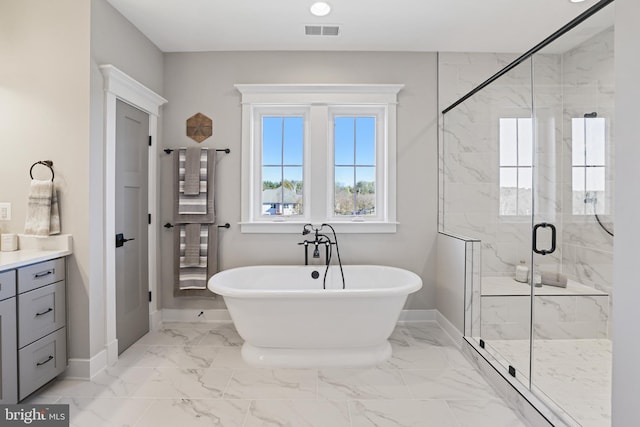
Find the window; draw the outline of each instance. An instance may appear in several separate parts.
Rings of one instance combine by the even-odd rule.
[[[396,232],[395,199],[395,131],[396,97],[402,85],[235,85],[242,95],[243,118],[242,191],[242,217],[241,228],[243,232],[300,232],[302,224],[331,222],[338,232]]]
[[[261,201],[262,215],[301,216],[304,212],[303,190],[304,186],[303,174],[304,116],[269,116],[265,115],[261,117],[262,173],[261,179],[262,185]]]
[[[594,117],[572,118],[572,211],[574,215],[583,215],[602,214],[606,213],[605,188],[606,146],[605,119]]]
[[[531,118],[499,118],[500,176],[500,202],[499,215],[504,216],[519,216],[532,215],[532,187],[533,131]]]
[[[375,175],[376,166],[375,151],[376,140],[375,129],[376,118],[364,116],[340,116],[334,118],[334,205],[334,215],[341,216],[374,215],[376,206],[375,193],[376,180]]]

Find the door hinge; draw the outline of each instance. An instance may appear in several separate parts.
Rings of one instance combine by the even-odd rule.
[[[151,146],[152,146],[152,137],[153,136],[149,135],[148,145]]]
[[[152,302],[152,291],[150,291],[149,290],[148,295],[149,302]]]
[[[152,219],[151,213],[148,213],[148,224],[150,225],[152,221],[152,220],[151,217]]]

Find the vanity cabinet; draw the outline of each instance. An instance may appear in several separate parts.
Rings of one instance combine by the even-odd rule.
[[[16,274],[14,269],[0,273],[0,376],[1,380],[0,389],[0,404],[13,404],[17,402],[18,389],[17,366],[17,344],[16,303]]]
[[[0,271],[0,377],[1,381],[0,394],[0,404],[14,404],[22,400],[65,370],[67,362],[66,293],[66,266],[64,256],[30,264],[28,259],[11,269]]]
[[[67,362],[66,347],[66,311],[65,258],[60,258],[17,269],[17,322],[19,400],[23,399],[66,369]]]

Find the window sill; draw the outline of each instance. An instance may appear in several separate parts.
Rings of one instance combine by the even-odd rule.
[[[337,234],[363,234],[386,233],[395,233],[397,230],[397,222],[365,221],[334,221],[328,223],[333,226]],[[300,221],[262,221],[258,222],[239,222],[241,233],[283,233],[300,234],[304,225],[309,222]]]

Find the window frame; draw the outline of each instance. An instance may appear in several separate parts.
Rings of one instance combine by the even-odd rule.
[[[605,117],[600,117],[576,116],[571,118],[571,127],[572,131],[571,140],[571,158],[570,162],[571,176],[571,212],[574,217],[589,217],[594,214],[593,207],[589,208],[587,207],[589,203],[585,202],[587,194],[590,190],[587,190],[587,170],[601,169],[604,177],[603,200],[599,201],[602,211],[596,213],[600,216],[605,216],[609,214],[610,210],[610,205],[608,197],[611,194],[607,184],[607,176],[609,165],[609,151],[608,124]],[[588,120],[598,120],[602,122],[602,138],[603,164],[590,163],[588,160],[590,150],[587,143],[587,126]],[[574,164],[575,153],[574,152],[576,139],[573,133],[574,121],[581,120],[583,128],[582,139],[584,162],[579,164]],[[575,172],[577,168],[581,171],[584,187],[582,201],[577,207],[575,204],[574,183]]]
[[[304,223],[320,224],[326,222],[331,223],[338,233],[396,233],[396,148],[397,94],[405,86],[401,84],[358,84],[354,85],[316,84],[303,85],[293,84],[236,84],[235,88],[241,93],[242,113],[241,221],[240,228],[242,233],[299,233]],[[330,215],[333,211],[333,133],[329,128],[330,111],[348,108],[355,112],[358,108],[369,111],[375,107],[385,111],[385,117],[376,126],[384,126],[384,135],[376,149],[376,156],[381,148],[385,163],[377,166],[376,175],[380,172],[384,174],[381,186],[384,191],[381,208],[377,210],[375,218],[362,216],[342,218]],[[305,138],[303,171],[305,208],[303,216],[264,218],[260,212],[261,193],[256,190],[262,188],[260,167],[262,157],[261,146],[258,151],[256,117],[265,111],[275,111],[280,108],[308,109],[308,118],[305,122]]]
[[[303,215],[281,216],[275,218],[291,218],[300,221],[306,221],[309,217],[308,208],[310,200],[309,192],[306,187],[306,183],[310,181],[309,170],[307,166],[310,161],[308,154],[310,151],[308,146],[309,142],[309,128],[308,124],[309,114],[309,108],[302,106],[282,106],[257,106],[253,111],[253,120],[252,127],[254,131],[259,138],[254,141],[252,149],[254,152],[254,168],[251,188],[252,206],[252,217],[266,219],[262,212],[262,190],[262,168],[262,157],[263,152],[262,139],[262,118],[276,116],[294,117],[303,116],[303,183],[304,187],[303,194]]]
[[[524,114],[519,114],[512,112],[500,115],[498,122],[498,135],[502,133],[501,124],[501,120],[516,120],[516,165],[502,165],[500,157],[502,140],[498,137],[499,142],[498,159],[498,188],[499,200],[498,215],[502,222],[517,222],[530,219],[533,212],[526,214],[522,214],[518,212],[521,188],[518,186],[519,180],[519,173],[527,169],[531,175],[532,195],[534,186],[534,165],[535,161],[534,154],[534,148],[536,143],[534,132],[535,120],[530,115]],[[500,209],[502,202],[501,194],[502,188],[501,173],[503,169],[511,169],[516,171],[516,214],[501,214]],[[531,125],[530,129],[531,133],[532,156],[530,165],[521,165],[519,155],[520,147],[519,132],[520,120],[531,120]]]
[[[332,222],[342,222],[346,221],[359,222],[384,222],[387,215],[386,209],[388,204],[388,180],[386,174],[386,167],[388,150],[386,124],[387,111],[385,106],[378,105],[356,106],[334,105],[329,107],[329,134],[327,150],[328,155],[327,174],[327,200],[326,205],[327,209],[326,218]],[[335,117],[375,117],[376,121],[375,156],[376,214],[371,216],[363,216],[359,215],[343,216],[335,215],[335,137],[335,131],[330,130],[335,128]]]

